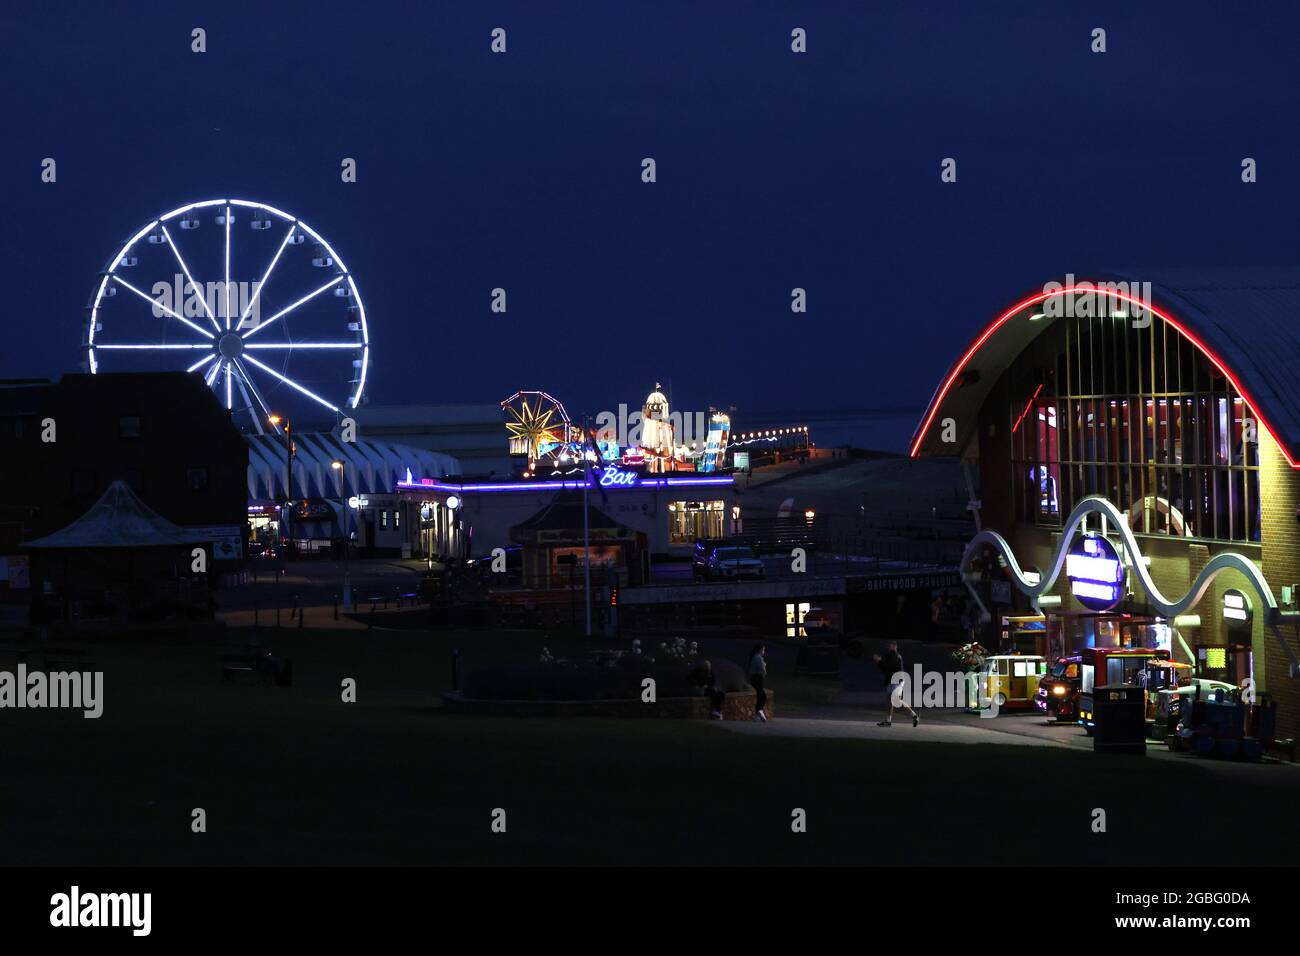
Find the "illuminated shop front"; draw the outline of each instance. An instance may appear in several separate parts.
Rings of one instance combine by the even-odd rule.
[[[676,546],[693,545],[696,540],[702,538],[715,539],[725,537],[727,500],[720,498],[709,500],[687,500],[669,501],[667,506],[669,515],[669,543]]]
[[[1248,679],[1278,702],[1279,734],[1300,730],[1300,679],[1296,679],[1296,585],[1300,580],[1300,392],[1294,388],[1294,359],[1300,352],[1300,270],[1253,270],[1237,273],[1115,275],[1102,282],[1049,287],[999,315],[960,357],[937,389],[913,441],[912,455],[959,457],[968,471],[979,532],[968,554],[967,573],[990,614],[1023,646],[1034,636],[1022,623],[1041,610],[1043,646],[1055,654],[1087,647],[1164,647],[1203,676],[1240,683]]]
[[[733,477],[726,475],[675,475],[651,474],[610,463],[592,468],[589,483],[580,472],[576,477],[454,482],[430,478],[403,480],[395,485],[399,496],[427,505],[431,519],[452,510],[465,556],[482,556],[496,547],[509,547],[512,543],[511,530],[553,504],[559,494],[587,490],[589,504],[621,526],[643,536],[648,554],[690,555],[697,537],[724,537],[733,533],[733,517],[737,512]]]
[[[453,522],[443,519],[426,523],[421,519],[420,504],[396,493],[394,483],[415,471],[440,477],[460,470],[456,459],[438,452],[385,442],[361,440],[345,443],[337,433],[295,433],[291,443],[277,434],[244,435],[248,448],[248,517],[250,554],[290,553],[295,556],[334,555],[345,541],[351,541],[355,555],[429,556],[451,554],[457,546]]]

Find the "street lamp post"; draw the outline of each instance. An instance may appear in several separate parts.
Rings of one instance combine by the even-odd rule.
[[[272,426],[279,427],[283,422],[283,432],[285,440],[286,459],[285,490],[284,506],[281,515],[281,548],[287,560],[290,538],[290,523],[292,507],[292,460],[294,453],[291,435],[291,423],[281,416],[273,414],[267,419]]]
[[[349,502],[345,477],[345,462],[340,459],[336,459],[331,462],[332,468],[339,472],[340,496],[344,511],[344,541],[343,545],[344,557],[344,567],[342,591],[342,604],[345,611],[353,610],[352,590],[350,580],[351,520],[351,506]]]
[[[585,637],[590,638],[592,634],[591,572],[590,565],[590,539],[588,497],[588,490],[593,481],[591,463],[593,450],[599,447],[595,441],[591,440],[588,422],[584,418],[584,442],[581,449],[584,465],[583,500],[584,593],[585,611]]]

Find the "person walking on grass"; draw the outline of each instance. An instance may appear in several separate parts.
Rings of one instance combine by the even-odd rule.
[[[765,656],[765,644],[759,643],[754,646],[749,666],[749,681],[756,691],[755,714],[753,718],[755,721],[766,722],[768,718],[765,712],[766,702],[765,680],[767,671]]]
[[[896,695],[901,691],[902,678],[897,676],[904,672],[904,663],[898,651],[897,641],[888,641],[885,656],[873,655],[873,660],[877,662],[888,686],[889,706],[886,720],[878,722],[877,726],[888,727],[892,726]],[[900,706],[911,715],[914,728],[919,725],[919,716],[905,703],[901,703],[900,697]]]

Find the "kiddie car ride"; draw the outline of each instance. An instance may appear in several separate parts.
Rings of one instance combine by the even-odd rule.
[[[1080,679],[1078,701],[1078,721],[1090,737],[1095,729],[1093,694],[1095,686],[1116,686],[1123,685],[1142,686],[1146,680],[1146,667],[1150,660],[1170,660],[1170,653],[1164,649],[1140,648],[1085,648],[1080,655]]]
[[[988,657],[977,674],[980,701],[992,701],[1000,710],[1031,709],[1040,680],[1048,672],[1045,658],[1035,655],[1018,655],[997,655]]]
[[[1037,709],[1058,722],[1074,724],[1078,722],[1078,705],[1082,657],[1077,655],[1058,659],[1052,667],[1050,672],[1040,680],[1034,700]]]

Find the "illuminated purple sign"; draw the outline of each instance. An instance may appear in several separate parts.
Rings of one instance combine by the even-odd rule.
[[[1083,606],[1091,610],[1101,612],[1109,610],[1119,602],[1123,594],[1124,584],[1124,567],[1115,548],[1106,538],[1091,533],[1079,538],[1071,548],[1066,559],[1066,574],[1071,583],[1071,591]]]

